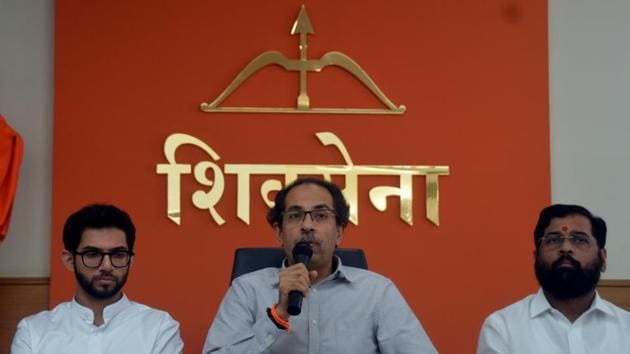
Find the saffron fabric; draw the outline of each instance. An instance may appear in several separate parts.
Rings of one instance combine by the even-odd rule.
[[[9,126],[2,115],[0,115],[0,242],[3,241],[7,234],[14,200],[17,188],[20,167],[22,162],[24,146],[21,136]]]

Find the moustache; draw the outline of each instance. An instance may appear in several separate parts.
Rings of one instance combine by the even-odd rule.
[[[319,245],[320,243],[315,237],[315,235],[311,232],[307,232],[309,233],[302,233],[296,244],[300,242],[305,242],[314,244]]]
[[[555,269],[559,268],[562,263],[566,261],[569,261],[577,271],[581,269],[581,267],[580,263],[571,256],[567,254],[564,255],[560,256],[557,260],[552,263],[551,268],[555,270]]]

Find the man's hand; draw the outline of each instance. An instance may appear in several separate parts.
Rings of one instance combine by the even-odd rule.
[[[290,316],[287,311],[288,303],[288,296],[290,291],[296,290],[301,292],[306,297],[308,293],[311,283],[317,276],[317,271],[308,271],[304,264],[298,263],[281,270],[279,276],[279,301],[276,310],[277,314],[284,320],[288,320]]]

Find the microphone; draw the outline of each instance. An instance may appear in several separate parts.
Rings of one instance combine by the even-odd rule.
[[[301,263],[308,267],[309,262],[312,255],[312,250],[308,242],[301,241],[297,243],[292,251],[293,257],[295,264]],[[292,316],[296,316],[300,314],[301,310],[303,295],[300,291],[294,290],[289,292],[288,299],[288,303],[287,312]]]

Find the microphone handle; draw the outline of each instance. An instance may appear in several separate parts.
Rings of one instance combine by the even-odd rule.
[[[292,316],[296,316],[300,314],[301,313],[301,309],[303,297],[303,294],[299,291],[295,290],[291,290],[288,296],[288,303],[287,312]]]

